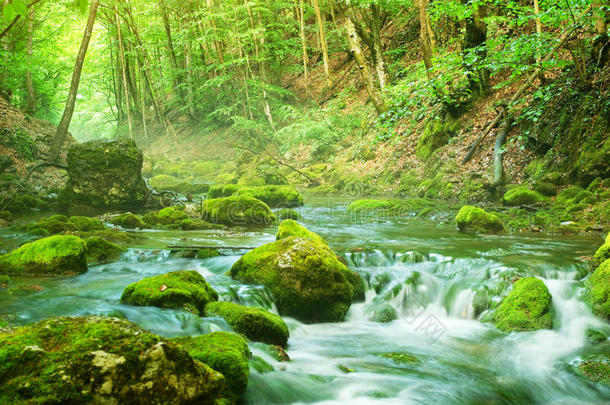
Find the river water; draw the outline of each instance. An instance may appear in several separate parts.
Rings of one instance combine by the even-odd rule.
[[[275,367],[274,371],[259,373],[251,367],[250,383],[242,403],[253,404],[285,403],[358,404],[610,404],[610,389],[585,381],[570,371],[570,365],[584,354],[610,350],[610,343],[590,344],[584,339],[587,328],[610,331],[610,325],[594,317],[582,300],[583,283],[586,267],[579,257],[593,254],[602,241],[601,236],[582,237],[548,236],[541,234],[513,234],[501,236],[479,236],[459,234],[454,225],[440,217],[435,221],[422,221],[407,217],[394,219],[350,217],[345,211],[346,203],[313,201],[299,210],[303,217],[302,223],[325,238],[334,250],[345,256],[351,268],[368,280],[385,280],[386,284],[376,292],[370,287],[364,303],[353,304],[344,322],[307,325],[290,318],[284,318],[291,330],[287,352],[291,362],[278,362],[257,344],[251,344],[251,351]],[[125,286],[142,278],[177,270],[195,269],[201,273],[219,293],[222,299],[274,309],[264,288],[240,283],[224,275],[243,252],[223,251],[234,255],[202,260],[175,258],[162,248],[170,244],[256,246],[273,241],[277,225],[260,229],[233,229],[229,231],[140,231],[142,237],[118,262],[90,267],[88,273],[71,278],[15,279],[16,283],[35,283],[43,287],[43,291],[34,295],[11,295],[0,289],[0,313],[16,315],[15,323],[23,324],[53,316],[76,316],[94,314],[122,316],[153,332],[166,337],[196,335],[218,330],[231,330],[222,319],[200,318],[185,311],[120,305],[119,299]],[[516,274],[532,275],[543,279],[553,296],[556,330],[504,334],[479,319],[472,302],[477,289]],[[369,321],[372,309],[384,304],[390,304],[398,315],[397,319],[384,323]],[[401,352],[415,356],[419,361],[402,364],[381,356],[387,352]],[[0,233],[7,240],[21,240],[24,236],[6,231]],[[419,281],[414,284],[404,284],[415,275]]]

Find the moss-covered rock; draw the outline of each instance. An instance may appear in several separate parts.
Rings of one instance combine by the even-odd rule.
[[[408,198],[401,200],[389,200],[367,199],[356,200],[349,204],[347,211],[351,214],[366,215],[401,216],[419,212],[423,209],[429,207],[436,205],[433,201],[422,198]]]
[[[511,206],[515,206],[533,204],[545,201],[545,197],[537,191],[531,190],[525,186],[520,186],[511,189],[506,192],[503,197],[503,201],[506,205]]]
[[[388,302],[375,305],[367,309],[366,314],[368,320],[375,322],[385,323],[390,322],[398,318],[397,312]]]
[[[198,259],[206,259],[221,256],[221,254],[218,250],[214,249],[199,249],[197,252],[195,257]]]
[[[298,207],[303,205],[303,198],[299,192],[294,187],[286,185],[267,185],[269,186],[253,187],[243,187],[234,194],[238,196],[247,196],[255,198],[264,202],[272,208],[276,208],[280,207],[285,208],[291,208]]]
[[[495,214],[486,212],[486,211],[478,207],[470,206],[464,206],[459,211],[455,219],[459,230],[462,231],[471,231],[485,233],[497,233],[505,230],[504,226],[499,218]]]
[[[284,347],[286,346],[289,334],[288,328],[282,318],[262,308],[250,307],[243,306],[232,302],[213,302],[206,305],[205,312],[205,316],[219,316],[225,319],[234,330],[246,336],[251,340]]]
[[[188,218],[180,221],[180,226],[183,230],[187,231],[192,230],[198,230],[217,229],[223,226],[211,223],[206,221],[195,219]]]
[[[87,231],[103,230],[105,228],[103,224],[99,219],[95,218],[88,217],[82,216],[71,216],[68,222],[75,225],[78,230],[86,232]]]
[[[557,189],[556,185],[550,182],[544,181],[540,181],[533,184],[533,190],[543,195],[548,197],[556,195],[557,191]]]
[[[588,355],[579,361],[575,369],[578,374],[593,382],[602,384],[610,388],[610,356],[606,353],[602,353],[598,354]]]
[[[214,161],[203,161],[194,165],[192,169],[192,173],[197,177],[212,177],[221,169],[222,165],[220,162]]]
[[[84,241],[78,237],[70,235],[56,235],[28,243],[4,255],[0,256],[0,274],[29,275],[71,275],[83,273],[87,271],[86,251],[86,245]]]
[[[563,203],[567,203],[573,200],[576,196],[577,195],[582,192],[585,191],[582,187],[576,186],[572,186],[562,190],[557,194],[556,201],[559,202]]]
[[[599,247],[594,256],[593,260],[593,264],[594,266],[598,266],[608,259],[610,259],[610,242],[606,241],[603,245]]]
[[[10,211],[6,210],[1,210],[0,213],[0,219],[1,219],[8,222],[12,221],[13,217],[12,213]]]
[[[97,237],[103,238],[109,242],[121,244],[127,244],[133,242],[135,238],[133,234],[115,229],[106,229],[104,230],[88,232],[80,232],[79,234],[82,238]]]
[[[178,191],[184,183],[176,177],[169,175],[164,174],[160,174],[153,177],[148,180],[151,187],[159,191],[167,190],[170,191]]]
[[[126,252],[126,249],[99,237],[94,236],[85,239],[87,247],[87,258],[88,262],[108,262],[116,260],[124,253]]]
[[[69,223],[67,217],[63,215],[54,215],[43,219],[42,219],[37,222],[31,223],[25,226],[25,228],[30,234],[47,236],[67,232],[73,232],[78,231],[77,226],[72,223]]]
[[[141,175],[143,155],[132,140],[102,141],[97,140],[71,146],[67,157],[69,180],[62,194],[63,200],[69,204],[82,204],[95,207],[129,207],[140,206],[146,202],[149,196],[149,191]]]
[[[518,280],[514,285],[512,290],[503,300],[493,315],[493,322],[496,327],[504,332],[519,331],[524,331],[553,328],[552,297],[543,281],[534,277],[529,277]]]
[[[225,389],[221,395],[232,403],[236,403],[246,390],[249,376],[249,368],[248,361],[250,354],[247,344],[244,339],[235,334],[226,332],[216,332],[208,334],[194,337],[175,338],[171,340],[185,348],[193,358],[203,363],[208,365],[213,369],[221,373],[225,378]]]
[[[435,117],[427,122],[423,133],[419,139],[415,154],[422,160],[427,160],[435,150],[447,144],[450,138],[454,136],[460,129],[460,121],[447,117],[446,119],[442,119]]]
[[[213,199],[231,196],[237,192],[241,187],[235,184],[225,184],[221,185],[217,185],[211,186],[208,192],[208,198]]]
[[[138,403],[213,403],[220,394],[225,380],[221,374],[191,357],[186,350],[145,331],[128,321],[114,318],[84,317],[80,318],[54,318],[28,326],[15,329],[8,333],[0,331],[0,339],[3,343],[0,347],[0,403],[56,404],[105,404],[133,403],[136,397]]]
[[[197,271],[176,271],[161,275],[143,279],[137,282],[131,284],[126,287],[121,297],[121,302],[125,304],[143,306],[155,306],[165,308],[170,308],[185,309],[196,314],[203,315],[205,305],[210,302],[217,301],[218,297],[217,293]]]
[[[228,225],[265,225],[274,222],[276,218],[267,204],[255,198],[247,196],[234,196],[222,198],[204,200],[202,208],[202,215],[204,220],[214,223],[218,223]]]
[[[145,229],[150,227],[150,225],[143,221],[143,219],[138,216],[129,212],[125,213],[119,215],[112,218],[110,222],[115,225],[119,226],[126,229],[135,229],[139,228],[141,229]]]
[[[142,220],[147,223],[151,225],[161,225],[165,226],[170,225],[181,225],[182,221],[189,218],[186,212],[178,207],[173,206],[164,208],[158,211],[149,213],[143,216]]]
[[[385,358],[391,360],[395,363],[403,365],[413,364],[417,364],[422,362],[417,357],[409,353],[403,352],[385,352],[380,354],[380,357]]]
[[[26,193],[14,195],[11,200],[10,198],[4,208],[14,213],[22,213],[30,211],[33,209],[47,209],[50,205],[49,203],[34,195]]]
[[[346,276],[349,271],[326,246],[315,242],[310,239],[291,236],[260,247],[249,252],[233,265],[229,274],[234,278],[246,282],[263,284],[271,291],[280,314],[292,316],[305,322],[327,322],[342,321],[354,297],[354,288]]]
[[[276,217],[280,220],[282,220],[289,219],[296,220],[300,219],[300,214],[296,211],[292,209],[288,208],[283,208],[276,211],[275,212]]]
[[[596,314],[610,320],[610,259],[607,259],[598,267],[587,281],[587,291],[586,298]]]

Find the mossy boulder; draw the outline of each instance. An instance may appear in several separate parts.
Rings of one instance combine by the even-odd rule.
[[[459,230],[463,232],[467,231],[471,231],[483,233],[496,233],[503,232],[505,229],[501,221],[495,214],[487,212],[481,208],[472,206],[464,206],[459,211],[455,219]]]
[[[217,224],[213,224],[209,222],[201,220],[188,218],[180,221],[180,226],[183,230],[187,231],[192,230],[198,230],[217,229],[222,226]]]
[[[103,238],[109,242],[121,244],[125,244],[133,242],[135,238],[133,234],[118,230],[119,229],[106,229],[104,230],[88,232],[80,232],[79,234],[82,238],[97,237]]]
[[[0,256],[0,274],[19,275],[44,275],[48,276],[81,274],[87,271],[86,244],[81,238],[70,235],[56,235],[31,242],[26,244],[4,255]]]
[[[169,175],[165,174],[161,174],[152,177],[148,181],[149,185],[154,189],[158,191],[180,191],[185,187],[185,183],[176,177]]]
[[[293,209],[287,208],[283,208],[276,211],[275,212],[276,217],[280,220],[290,219],[295,220],[301,219],[300,218],[300,214],[296,211]]]
[[[235,331],[244,335],[251,340],[284,347],[286,346],[289,334],[288,328],[282,318],[262,308],[250,307],[243,306],[232,302],[211,302],[205,306],[205,316],[218,316],[224,318]]]
[[[375,322],[385,323],[390,322],[397,319],[398,317],[396,310],[388,303],[380,303],[382,304],[375,305],[367,309],[366,314],[368,320]]]
[[[85,242],[87,246],[87,258],[88,262],[108,262],[116,260],[124,253],[126,252],[126,249],[120,246],[110,242],[100,237],[93,236],[85,239]]]
[[[556,201],[559,202],[564,203],[573,202],[574,198],[580,193],[584,191],[585,191],[582,187],[576,186],[572,186],[566,188],[562,190],[557,194]]]
[[[249,367],[248,360],[251,355],[246,341],[241,337],[235,334],[226,332],[214,332],[209,334],[194,337],[174,338],[172,341],[185,348],[193,358],[209,366],[214,370],[222,374],[225,378],[225,388],[221,396],[232,403],[236,403],[240,397],[244,394],[247,388],[249,373]]]
[[[425,198],[407,198],[400,200],[359,199],[350,203],[347,209],[349,214],[368,215],[381,215],[385,217],[390,216],[401,216],[419,212],[426,208],[433,207],[438,204]]]
[[[548,290],[543,281],[534,277],[529,277],[518,280],[513,286],[513,289],[502,301],[493,315],[493,322],[496,327],[502,331],[506,332],[519,331],[528,331],[542,329],[549,329],[553,327],[552,298]]]
[[[17,194],[12,197],[12,199],[9,198],[8,203],[4,208],[14,213],[22,213],[30,211],[33,209],[47,209],[50,205],[49,203],[34,195],[30,194]]]
[[[450,138],[454,136],[459,130],[461,125],[459,120],[456,120],[449,117],[444,119],[434,118],[427,122],[423,133],[419,139],[416,150],[416,155],[422,160],[426,160],[431,156],[434,151],[447,144]]]
[[[264,202],[272,208],[276,208],[280,207],[285,208],[291,208],[303,206],[303,197],[294,187],[286,185],[267,185],[269,186],[253,187],[243,187],[234,194],[238,196],[247,196],[255,198]]]
[[[145,229],[150,227],[149,224],[143,221],[143,219],[136,215],[129,212],[128,213],[124,213],[114,217],[109,221],[113,224],[121,227],[127,229],[138,229],[136,228]]]
[[[599,247],[594,256],[593,260],[593,264],[596,266],[600,265],[600,264],[609,259],[610,259],[610,242],[606,241],[603,245]]]
[[[224,184],[222,185],[217,185],[211,186],[208,192],[208,198],[212,199],[232,196],[234,194],[238,191],[241,187],[235,184]]]
[[[601,384],[610,387],[610,355],[605,353],[586,355],[580,360],[575,368],[576,373],[593,382]]]
[[[610,319],[610,259],[607,259],[598,267],[587,281],[587,289],[586,298],[596,314],[607,319]]]
[[[195,257],[198,259],[207,259],[216,257],[221,256],[221,254],[218,250],[214,249],[199,249],[197,252]]]
[[[121,302],[125,304],[141,306],[155,306],[165,308],[185,309],[196,314],[203,315],[205,305],[210,302],[218,300],[218,294],[207,282],[204,277],[195,271],[175,271],[165,274],[143,279],[137,282],[131,284],[126,287],[121,297]]]
[[[540,181],[533,184],[533,190],[543,195],[548,197],[556,195],[557,191],[557,188],[555,184],[545,181]]]
[[[73,318],[53,318],[7,332],[0,332],[0,386],[0,403],[54,404],[106,404],[133,403],[137,397],[137,403],[173,403],[177,404],[204,403],[212,404],[222,391],[224,379],[220,373],[192,358],[184,348],[145,331],[128,321],[115,318],[89,317]]]
[[[62,233],[79,231],[75,224],[68,222],[68,218],[63,215],[54,215],[43,219],[42,219],[34,223],[28,224],[25,228],[29,233],[37,235],[52,235]]]
[[[164,208],[158,211],[149,213],[143,216],[142,220],[147,223],[151,225],[161,225],[165,226],[170,225],[181,225],[182,220],[188,219],[188,215],[183,209],[179,209],[178,207],[173,206]]]
[[[124,139],[115,141],[105,141],[97,140],[75,145],[69,149],[67,160],[69,179],[65,188],[62,193],[63,200],[69,204],[81,204],[95,207],[110,208],[124,208],[140,206],[146,202],[149,196],[149,191],[141,174],[143,159],[142,153],[133,141]]]
[[[1,219],[8,222],[12,221],[13,217],[12,213],[10,211],[6,210],[1,210],[0,213],[0,219]]]
[[[193,175],[197,177],[211,177],[217,173],[221,169],[222,165],[220,162],[214,161],[203,161],[198,163],[193,166],[192,171]]]
[[[260,247],[249,252],[233,265],[230,271],[232,277],[241,281],[265,285],[271,291],[280,314],[294,317],[304,322],[333,322],[342,321],[354,298],[354,288],[346,276],[349,271],[328,248],[307,238],[291,236]]]
[[[506,205],[511,206],[527,205],[532,204],[539,203],[545,201],[545,197],[537,191],[531,190],[525,186],[521,186],[510,189],[506,192],[503,197],[503,201]]]
[[[95,218],[88,217],[82,216],[73,216],[69,218],[68,222],[76,226],[77,229],[84,232],[89,231],[101,230],[105,229],[104,225],[99,219]]]
[[[202,208],[202,219],[209,222],[230,225],[266,225],[272,223],[277,219],[267,204],[255,198],[247,196],[233,196],[222,198],[204,200]]]

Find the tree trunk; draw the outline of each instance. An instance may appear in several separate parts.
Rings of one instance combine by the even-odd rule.
[[[27,102],[24,110],[26,114],[33,115],[36,111],[36,98],[33,81],[32,74],[32,64],[31,57],[32,59],[33,41],[33,31],[35,16],[33,11],[29,16],[28,20],[27,35],[28,33],[27,54],[27,67],[26,76],[27,98]]]
[[[433,79],[433,75],[431,69],[433,68],[432,59],[432,52],[430,39],[429,34],[427,27],[427,22],[428,20],[426,8],[427,6],[427,0],[419,0],[419,11],[420,33],[420,43],[422,51],[424,63],[426,70],[427,77],[431,82]]]
[[[81,73],[96,17],[99,4],[99,0],[91,0],[89,15],[85,31],[81,43],[74,69],[70,88],[66,106],[55,135],[53,145],[50,151],[50,161],[57,161],[67,135],[69,126],[74,112],[76,99]]]
[[[304,78],[307,87],[309,85],[308,74],[308,60],[306,40],[305,33],[304,10],[304,4],[303,0],[299,0],[299,14],[300,30],[300,34],[302,45],[302,55],[304,71]]]
[[[540,66],[542,57],[540,50],[540,42],[542,39],[542,25],[540,17],[540,13],[539,2],[538,0],[534,0],[534,8],[535,18],[537,37],[536,61],[536,65]],[[546,81],[544,73],[541,69],[538,78],[541,84],[544,85]]]
[[[371,76],[369,68],[360,46],[359,37],[357,33],[353,22],[351,18],[346,18],[346,28],[351,51],[353,52],[355,58],[368,94],[376,110],[379,115],[385,113],[388,109],[381,93],[376,87]]]
[[[503,160],[503,156],[504,152],[503,147],[506,141],[506,139],[511,129],[512,121],[509,117],[505,117],[504,121],[500,125],[498,130],[498,134],[494,146],[494,170],[493,185],[498,186],[504,184],[506,178],[504,170]]]
[[[489,79],[490,74],[488,70],[477,65],[484,63],[487,56],[487,52],[485,47],[487,36],[487,26],[483,19],[487,16],[486,6],[481,4],[473,11],[473,15],[465,20],[465,35],[463,43],[463,50],[465,54],[465,61],[464,65],[468,76],[471,90],[476,94],[481,96],[486,94],[489,89]],[[473,56],[467,54],[474,48],[475,63],[471,63],[468,59]],[[461,0],[465,3],[469,0]]]
[[[371,5],[371,12],[372,16],[371,21],[372,51],[374,64],[380,88],[382,92],[385,90],[387,82],[387,75],[383,52],[383,47],[381,41],[382,18],[379,5]]]
[[[219,59],[220,64],[224,64],[224,53],[222,43],[218,40],[217,35],[217,28],[215,20],[212,15],[210,18],[210,25],[212,29],[212,32],[214,36],[214,42],[217,53],[218,61]],[[210,13],[213,7],[213,0],[207,0],[207,6]]]
[[[133,129],[133,125],[131,113],[131,106],[129,94],[127,87],[127,76],[124,51],[122,37],[122,31],[119,16],[118,10],[115,4],[114,8],[116,25],[117,29],[117,36],[119,51],[119,57],[121,66],[121,70],[123,83],[124,94],[126,105],[126,112],[128,124],[129,134],[129,138],[133,140],[134,138]]]
[[[179,68],[172,38],[171,27],[168,13],[165,4],[163,0],[158,0],[159,7],[166,35],[167,46],[171,64],[172,68],[178,73]],[[183,100],[184,96],[180,90],[179,84],[182,82],[181,74],[177,73],[173,79],[174,87],[178,89],[179,95]]]
[[[325,31],[324,26],[324,22],[321,13],[318,0],[312,0],[316,16],[316,18],[319,30],[319,35],[320,43],[322,51],[324,69],[327,80],[328,85],[331,86],[332,85],[330,77],[329,63],[329,59]]]

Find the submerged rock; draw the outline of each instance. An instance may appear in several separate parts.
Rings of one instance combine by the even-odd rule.
[[[285,208],[291,208],[303,206],[303,198],[299,192],[294,187],[286,185],[266,185],[268,186],[252,187],[244,187],[237,191],[235,195],[240,196],[247,196],[255,198],[264,202],[272,208],[276,208],[280,207]]]
[[[208,365],[213,369],[223,374],[226,380],[225,388],[222,395],[232,403],[236,403],[241,396],[245,393],[247,386],[249,374],[249,367],[248,360],[250,356],[250,352],[247,344],[245,340],[236,334],[225,332],[216,332],[208,334],[194,337],[176,338],[171,340],[185,348],[192,357],[197,360]]]
[[[471,231],[483,233],[497,233],[505,230],[504,226],[500,220],[495,214],[489,213],[480,208],[472,206],[464,206],[459,211],[455,219],[459,230],[462,231]]]
[[[534,277],[529,277],[518,280],[514,285],[512,290],[503,300],[493,315],[493,322],[496,327],[504,332],[519,331],[526,331],[542,329],[549,329],[553,327],[552,303],[552,297],[543,281]]]
[[[70,235],[56,235],[28,243],[4,255],[0,256],[0,274],[19,275],[45,275],[49,276],[58,275],[72,275],[87,272],[86,245],[84,241],[78,237]]]
[[[0,398],[8,403],[41,403],[107,404],[130,403],[159,403],[188,404],[192,403],[213,404],[223,388],[224,379],[221,374],[191,357],[186,350],[145,331],[128,321],[115,318],[89,317],[73,318],[54,318],[8,332],[0,332],[0,339],[3,343],[0,347],[0,383],[2,387]]]
[[[276,211],[275,212],[276,217],[280,220],[282,220],[289,219],[296,220],[300,219],[300,214],[296,211],[292,209],[288,208],[283,208]]]
[[[268,205],[261,201],[252,197],[246,196],[234,196],[222,198],[205,200],[203,203],[202,212],[203,219],[206,221],[228,225],[265,225],[273,222],[277,219]]]
[[[246,336],[251,340],[284,347],[286,346],[289,334],[288,328],[282,318],[262,308],[248,307],[230,302],[213,302],[206,305],[205,310],[205,315],[210,316],[215,315],[224,318],[234,330]]]
[[[292,316],[304,322],[333,322],[342,321],[354,298],[354,288],[347,276],[351,271],[337,259],[336,255],[326,246],[315,242],[308,238],[291,236],[269,244],[264,245],[249,252],[233,265],[229,274],[234,278],[246,282],[263,284],[271,291],[280,314]]]
[[[87,256],[88,262],[108,262],[116,260],[124,253],[126,252],[126,249],[120,246],[110,242],[100,237],[94,236],[85,239],[87,247]]]
[[[606,353],[602,353],[598,354],[585,356],[578,364],[575,369],[578,374],[593,382],[605,385],[605,386],[610,387],[610,356]]]
[[[81,204],[104,208],[140,206],[148,200],[149,191],[141,175],[143,157],[142,153],[132,140],[104,141],[97,140],[75,145],[69,149],[67,160],[69,180],[62,194],[64,201],[69,204]]]
[[[204,277],[195,271],[176,271],[161,275],[143,279],[137,282],[131,284],[126,287],[121,297],[121,302],[125,304],[141,306],[155,306],[165,308],[185,309],[196,314],[203,315],[205,305],[210,302],[218,300],[218,294],[207,282]]]
[[[586,298],[596,314],[610,320],[610,259],[607,259],[598,267],[587,281],[587,289]]]

